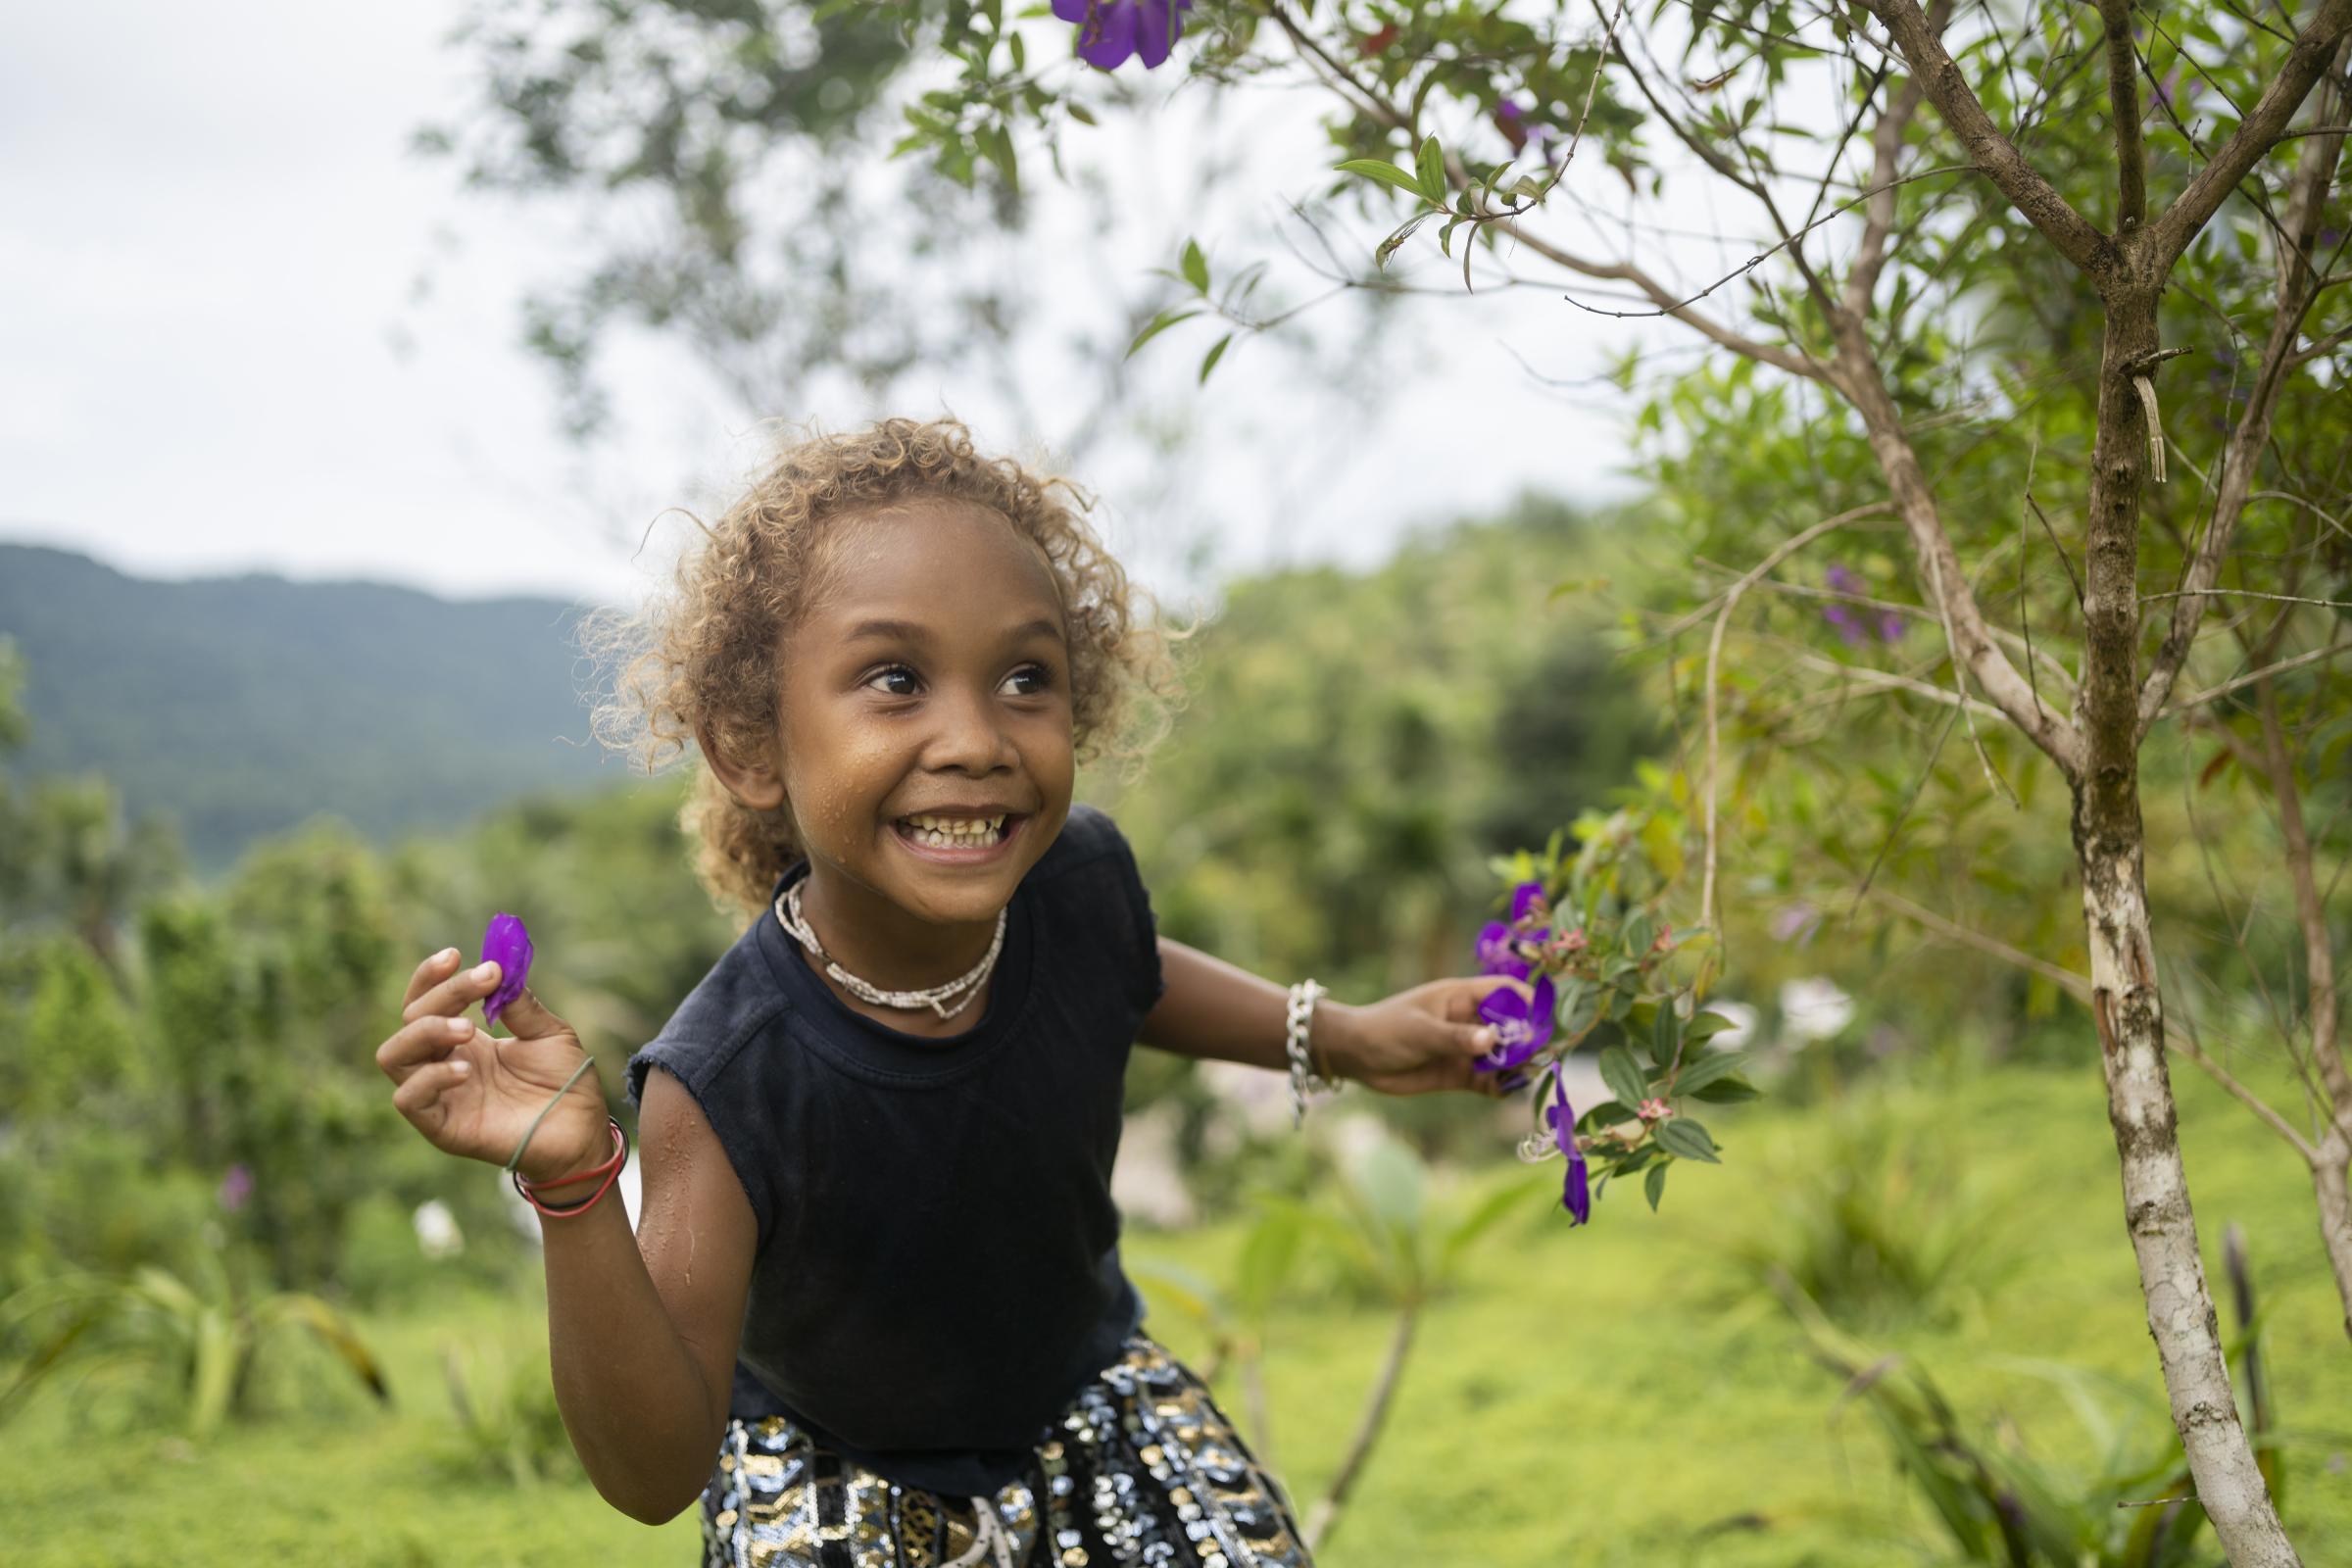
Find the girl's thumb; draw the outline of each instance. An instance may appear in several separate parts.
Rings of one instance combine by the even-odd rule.
[[[540,1003],[527,984],[517,997],[501,1008],[498,1021],[509,1029],[514,1039],[531,1039],[552,1035],[571,1033],[567,1024]]]

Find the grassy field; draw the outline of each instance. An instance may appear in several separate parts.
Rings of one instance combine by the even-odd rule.
[[[1782,1309],[1724,1259],[1728,1249],[1771,1226],[1799,1159],[1828,1136],[1829,1112],[1768,1105],[1711,1118],[1731,1164],[1677,1172],[1662,1214],[1650,1216],[1633,1193],[1609,1194],[1592,1228],[1575,1233],[1540,1210],[1480,1250],[1459,1290],[1431,1305],[1387,1436],[1322,1561],[1330,1568],[1427,1562],[1562,1568],[1654,1562],[1704,1568],[1846,1568],[1945,1560],[1931,1522],[1906,1496],[1867,1417],[1813,1361]],[[232,1430],[204,1447],[79,1410],[61,1386],[0,1434],[0,1560],[18,1568],[198,1568],[269,1562],[446,1568],[694,1562],[698,1544],[691,1515],[651,1532],[610,1510],[576,1479],[522,1489],[468,1462],[454,1435],[439,1358],[451,1342],[495,1343],[524,1354],[542,1334],[536,1300],[471,1298],[367,1324],[398,1396],[388,1411],[347,1393],[321,1360],[282,1415]],[[1941,1315],[1875,1335],[1929,1366],[1971,1420],[2007,1419],[2042,1456],[2070,1463],[2085,1446],[2054,1388],[2003,1364],[2002,1357],[2063,1357],[2160,1394],[2121,1221],[2113,1154],[2095,1069],[2063,1075],[2014,1069],[1898,1094],[1890,1108],[1943,1128],[1990,1225]],[[2288,1518],[2307,1564],[2352,1562],[2352,1360],[2313,1232],[2311,1196],[2290,1158],[2243,1112],[2192,1076],[2180,1082],[2193,1196],[2212,1265],[2227,1220],[2249,1232],[2282,1422],[2308,1435],[2289,1457]],[[1333,1470],[1390,1333],[1385,1316],[1326,1299],[1278,1314],[1269,1358],[1274,1460],[1303,1504]],[[1239,1236],[1231,1227],[1131,1238],[1130,1255],[1220,1275]],[[1165,1311],[1150,1327],[1188,1359],[1204,1349],[1197,1329]]]

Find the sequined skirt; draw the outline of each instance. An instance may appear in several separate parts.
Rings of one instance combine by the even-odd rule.
[[[1168,1565],[1172,1568],[1306,1568],[1311,1563],[1289,1505],[1199,1379],[1152,1339],[1139,1333],[1128,1340],[1121,1357],[1079,1392],[1022,1475],[988,1497],[951,1496],[893,1483],[828,1449],[784,1418],[731,1422],[701,1508],[706,1568],[1103,1568],[1113,1565]]]

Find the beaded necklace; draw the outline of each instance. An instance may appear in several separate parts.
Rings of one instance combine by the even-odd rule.
[[[774,906],[780,925],[823,964],[826,975],[867,1004],[905,1010],[932,1009],[942,1020],[952,1018],[969,1004],[991,973],[1001,952],[1007,925],[1008,907],[1000,910],[991,946],[978,963],[963,975],[943,985],[916,990],[885,991],[846,971],[824,950],[800,908],[802,882],[796,881],[777,898]]]

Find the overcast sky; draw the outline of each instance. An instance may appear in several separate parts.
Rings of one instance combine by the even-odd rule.
[[[666,504],[710,506],[759,451],[761,416],[852,421],[872,411],[849,405],[776,411],[732,406],[678,352],[637,350],[622,434],[584,454],[558,436],[543,373],[516,346],[514,301],[529,281],[561,270],[564,239],[538,217],[457,192],[451,170],[408,154],[409,133],[460,101],[461,67],[441,45],[456,0],[357,7],[221,0],[200,7],[82,2],[18,12],[0,65],[0,538],[66,544],[138,574],[175,576],[263,568],[301,578],[365,575],[461,596],[525,591],[612,599],[635,596],[662,561],[662,538],[633,564],[629,553]],[[1606,324],[1534,290],[1479,301],[1426,299],[1408,307],[1403,373],[1371,422],[1334,428],[1278,352],[1236,353],[1177,483],[1136,506],[1145,476],[1114,452],[1084,476],[1106,494],[1112,540],[1165,585],[1179,549],[1205,539],[1221,571],[1297,559],[1375,560],[1411,524],[1496,506],[1524,487],[1591,497],[1627,489],[1615,418],[1592,392],[1569,401],[1532,381],[1521,362],[1562,378],[1596,374],[1607,349],[1639,332],[1661,348],[1685,341],[1673,323]],[[1230,255],[1301,189],[1305,95],[1277,96],[1251,112],[1291,117],[1264,168],[1226,183],[1201,238]],[[906,411],[957,410],[995,446],[1051,448],[1079,411],[1040,404],[1042,429],[1006,428],[980,388],[940,381]],[[1134,293],[1173,228],[1160,223],[1108,293]],[[1153,372],[1188,378],[1203,338]],[[411,289],[429,262],[436,287],[419,302]]]

